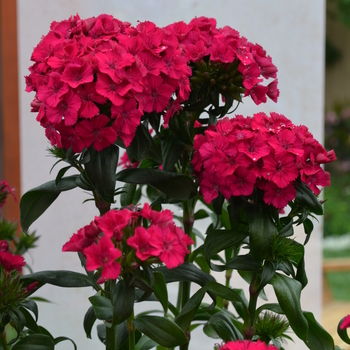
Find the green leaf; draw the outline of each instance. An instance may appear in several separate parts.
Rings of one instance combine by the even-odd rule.
[[[125,169],[120,172],[116,175],[117,180],[132,184],[148,184],[154,187],[160,191],[171,197],[182,200],[187,200],[191,198],[196,194],[197,190],[197,186],[193,182],[190,177],[184,175],[171,172],[167,172],[156,169],[142,169],[138,168],[136,169]]]
[[[32,316],[24,307],[20,308],[20,312],[21,312],[25,319],[25,326],[29,329],[36,333],[41,333],[40,329],[36,322]]]
[[[46,335],[42,334],[33,334],[27,336],[23,338],[18,342],[16,344],[12,346],[12,350],[54,350],[55,344],[53,340],[53,339]]]
[[[296,200],[300,203],[308,208],[309,210],[317,215],[323,215],[323,208],[321,204],[318,200],[314,193],[312,191],[307,185],[302,182],[297,182],[297,185],[295,186],[296,190]]]
[[[52,271],[42,271],[31,274],[21,276],[21,280],[29,284],[30,283],[36,281],[40,282],[44,284],[49,284],[61,287],[71,287],[75,288],[84,287],[89,287],[93,286],[93,285],[89,278],[85,275],[76,272],[70,271],[60,270],[56,271]]]
[[[198,284],[203,287],[207,282],[215,281],[214,277],[202,271],[193,264],[186,262],[178,267],[172,269],[168,269],[164,266],[157,268],[156,271],[161,272],[164,276],[166,283],[179,282],[193,282]]]
[[[254,259],[261,261],[267,257],[270,253],[271,249],[272,238],[277,235],[277,229],[273,222],[271,217],[267,209],[249,206],[246,212],[248,218],[249,224],[250,246],[250,252]]]
[[[113,307],[111,301],[107,298],[100,295],[95,295],[91,297],[89,297],[89,301],[90,301],[93,307],[96,318],[102,320],[106,320],[111,321],[113,318]]]
[[[139,339],[135,347],[135,350],[149,350],[157,346],[157,343],[148,337],[144,335]]]
[[[54,339],[54,341],[55,345],[56,345],[61,342],[66,341],[70,341],[73,345],[74,349],[77,350],[77,347],[74,341],[71,339],[67,337],[61,336],[62,337],[58,337]]]
[[[162,156],[160,151],[149,132],[149,130],[141,123],[136,130],[135,135],[131,143],[126,150],[128,157],[131,162],[140,161],[146,158],[148,158],[154,161],[159,164],[163,163],[162,162]]]
[[[308,332],[308,322],[302,312],[300,302],[300,298],[302,287],[302,285],[297,281],[284,275],[276,273],[270,282],[273,287],[279,303],[289,322],[291,327],[297,336],[305,342],[307,340]]]
[[[177,138],[173,136],[172,137],[170,136],[171,137],[166,137],[161,140],[162,154],[163,158],[162,169],[164,171],[171,171],[176,163],[181,157],[186,145]]]
[[[208,323],[214,330],[219,336],[219,337],[225,341],[236,340],[243,340],[243,337],[240,331],[237,329],[227,311],[222,311],[220,312],[215,314],[209,319]]]
[[[115,289],[113,299],[113,323],[118,324],[122,323],[125,320],[132,314],[134,305],[135,295],[135,287],[128,285],[127,281],[122,280],[117,283]]]
[[[276,271],[276,267],[275,264],[269,261],[265,261],[262,271],[261,276],[260,284],[258,288],[258,291],[262,290],[270,281],[273,277]]]
[[[27,233],[29,228],[32,223],[38,219],[57,198],[62,191],[70,190],[78,186],[75,181],[78,175],[73,175],[61,179],[56,186],[55,181],[50,181],[43,184],[26,192],[21,198],[20,205],[20,219],[21,225],[23,232]]]
[[[179,137],[185,144],[192,145],[193,141],[188,128],[188,121],[186,112],[182,111],[175,115],[169,120],[169,127],[175,135]]]
[[[85,168],[87,176],[100,198],[109,203],[114,203],[114,193],[116,181],[116,172],[119,156],[119,147],[112,145],[110,147],[106,148],[99,152],[92,147],[91,146],[89,150],[91,158],[89,162],[85,164]]]
[[[280,221],[283,226],[278,232],[279,236],[282,237],[288,237],[293,235],[294,234],[293,223],[293,218],[291,217],[282,217],[284,218],[280,218]]]
[[[309,349],[314,350],[334,350],[334,342],[332,337],[316,320],[314,316],[311,312],[303,312],[304,315],[308,323],[308,332],[306,345],[307,345]]]
[[[185,334],[179,326],[175,323],[167,318],[155,316],[140,316],[133,320],[135,327],[142,333],[143,333],[157,343],[165,347],[171,348],[177,346],[182,345],[188,342],[188,340]]]
[[[22,302],[21,301],[21,306],[22,306],[27,309],[31,311],[35,316],[35,321],[39,320],[38,319],[38,309],[37,305],[34,300],[28,299],[27,299]]]
[[[344,316],[340,321],[337,328],[337,332],[339,336],[345,343],[350,344],[350,339],[347,332],[347,329],[341,329],[340,327],[343,322],[345,318]]]
[[[215,230],[208,233],[205,240],[204,245],[204,254],[209,264],[211,258],[218,253],[226,249],[234,246],[241,243],[247,236],[248,232],[243,231],[229,230]]]
[[[165,279],[162,273],[158,272],[154,272],[154,285],[153,287],[154,293],[157,298],[161,304],[163,308],[164,312],[164,316],[166,315],[168,308],[168,294]]]
[[[122,207],[125,207],[133,203],[133,200],[135,193],[137,185],[133,184],[126,183],[123,187],[123,191],[121,194],[120,199],[120,203]]]
[[[84,317],[83,325],[85,333],[86,333],[86,337],[91,339],[91,331],[94,324],[97,318],[96,317],[93,306],[91,306],[87,311]]]
[[[176,318],[175,321],[183,331],[186,331],[190,325],[203,299],[206,292],[206,288],[205,287],[198,290],[186,303]]]
[[[226,264],[226,269],[233,269],[247,271],[257,271],[261,270],[261,263],[260,263],[253,259],[253,257],[249,254],[245,254],[247,255],[241,255],[231,258]]]
[[[105,324],[98,324],[97,327],[97,335],[100,341],[104,344],[105,344],[106,340],[106,328]]]

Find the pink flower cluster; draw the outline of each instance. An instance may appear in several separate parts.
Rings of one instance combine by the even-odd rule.
[[[162,262],[169,268],[173,268],[183,263],[185,256],[189,253],[188,246],[194,243],[190,237],[184,233],[182,229],[176,226],[173,221],[173,214],[169,209],[158,212],[151,209],[147,203],[141,210],[136,212],[128,209],[111,210],[100,217],[95,217],[95,221],[77,231],[63,247],[62,251],[73,251],[83,253],[86,258],[86,270],[91,271],[101,269],[101,277],[97,283],[102,283],[109,279],[116,279],[120,274],[123,268],[136,268],[140,261],[144,262],[150,258],[151,262]],[[145,221],[149,222],[149,226],[141,226]]]
[[[67,20],[52,23],[50,32],[43,38],[34,50],[31,58],[35,63],[30,68],[31,73],[26,79],[27,91],[35,91],[36,95],[31,110],[38,113],[37,119],[46,130],[46,135],[54,146],[72,148],[74,152],[81,152],[83,148],[92,146],[98,151],[114,143],[119,137],[128,147],[144,112],[163,112],[167,107],[174,93],[181,102],[188,97],[190,69],[180,51],[176,40],[168,40],[162,29],[149,22],[140,23],[135,29],[128,23],[122,22],[109,15],[102,15],[81,21],[78,15]]]
[[[278,350],[278,348],[273,345],[268,345],[265,343],[258,340],[255,342],[247,340],[242,340],[237,341],[231,341],[220,347],[219,350]]]
[[[245,95],[250,95],[257,104],[266,101],[266,95],[276,102],[278,96],[277,79],[273,80],[267,87],[262,85],[263,78],[276,78],[276,68],[261,46],[251,44],[236,31],[228,26],[217,30],[215,20],[203,17],[196,18],[188,24],[181,22],[170,25],[162,29],[150,22],[139,23],[136,27],[107,15],[101,15],[83,20],[77,15],[61,22],[53,22],[49,32],[34,49],[31,58],[34,63],[29,69],[31,73],[26,78],[26,92],[35,91],[36,95],[32,103],[32,112],[38,112],[37,119],[45,129],[45,133],[51,144],[61,148],[70,149],[77,153],[91,146],[98,151],[112,145],[119,137],[127,147],[134,137],[136,129],[144,113],[162,113],[167,110],[166,121],[182,108],[181,103],[187,100],[191,91],[189,78],[192,74],[190,63],[199,61],[207,55],[213,62],[227,64],[237,62],[238,70],[243,76]]]
[[[234,62],[238,62],[238,70],[243,76],[243,85],[245,89],[244,96],[250,96],[256,104],[265,103],[268,97],[276,102],[279,95],[276,76],[277,72],[277,68],[272,62],[271,57],[266,55],[266,52],[260,45],[249,42],[245,37],[241,37],[238,31],[228,26],[221,28],[216,28],[216,21],[214,18],[201,17],[193,19],[188,25],[182,21],[166,26],[164,31],[168,32],[170,37],[175,36],[179,43],[179,46],[188,62],[200,62],[204,57],[209,56],[211,62],[227,65],[227,67]],[[267,86],[261,85],[264,79],[273,79]]]
[[[263,113],[259,113],[246,118],[238,114],[234,119],[223,118],[215,126],[211,126],[205,131],[205,135],[196,135],[194,142],[194,152],[192,162],[195,174],[199,177],[200,187],[205,201],[209,203],[218,196],[219,192],[228,200],[233,196],[250,196],[256,187],[264,191],[263,201],[281,210],[296,196],[295,180],[299,179],[308,185],[316,195],[320,192],[319,186],[330,186],[330,174],[322,169],[321,164],[330,162],[336,159],[334,151],[327,152],[319,142],[315,139],[305,126],[296,126],[282,114],[272,113],[270,117]]]
[[[22,268],[25,264],[24,258],[23,257],[19,255],[13,254],[9,251],[9,246],[8,242],[4,240],[0,240],[0,263],[4,268],[6,272],[11,272],[12,270],[16,270],[21,273],[22,269]]]

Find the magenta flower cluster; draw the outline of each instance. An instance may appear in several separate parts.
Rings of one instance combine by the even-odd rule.
[[[127,146],[131,143],[136,129],[145,113],[164,113],[165,122],[182,108],[182,103],[188,99],[191,89],[189,78],[192,74],[191,66],[192,62],[199,62],[205,57],[209,57],[212,62],[228,65],[233,62],[237,63],[238,70],[243,77],[244,94],[251,97],[258,104],[266,101],[266,95],[276,102],[279,92],[277,88],[276,68],[261,46],[251,43],[239,35],[237,31],[229,27],[217,28],[215,19],[202,17],[193,19],[189,24],[180,21],[161,29],[151,22],[139,23],[136,27],[107,15],[101,15],[83,20],[77,15],[67,20],[52,23],[50,31],[35,48],[31,58],[34,63],[30,68],[30,74],[26,78],[26,92],[35,91],[35,97],[32,103],[32,112],[37,112],[37,119],[45,129],[45,133],[52,145],[79,153],[85,148],[92,146],[99,151],[115,143],[118,138]],[[267,86],[262,84],[264,79],[273,78]]]
[[[219,348],[219,350],[275,350],[279,349],[276,346],[272,345],[268,345],[265,343],[259,340],[255,341],[243,340],[240,340],[236,341],[232,341],[228,342]]]
[[[206,130],[204,135],[196,135],[194,143],[194,153],[192,162],[195,174],[199,177],[201,191],[205,201],[209,203],[218,196],[219,192],[228,200],[233,196],[251,196],[255,187],[264,191],[263,201],[281,210],[296,196],[295,181],[299,179],[310,187],[317,196],[320,191],[319,186],[330,186],[330,174],[322,169],[321,165],[336,160],[334,151],[327,152],[321,144],[315,139],[305,126],[296,126],[282,114],[272,113],[270,117],[263,113],[259,113],[247,118],[237,114],[234,119],[223,118],[215,126],[211,126]]]
[[[194,244],[193,240],[180,228],[173,223],[173,213],[169,210],[163,210],[159,212],[151,209],[149,205],[145,204],[141,211],[133,211],[129,209],[111,210],[99,217],[95,217],[95,220],[88,225],[78,230],[63,247],[63,251],[82,252],[86,258],[86,269],[90,271],[101,270],[101,276],[97,283],[102,283],[110,279],[116,279],[124,269],[136,269],[141,262],[156,263],[163,263],[169,268],[176,267],[184,262],[185,256],[189,253],[188,246]],[[145,221],[149,222],[148,226],[142,226]]]

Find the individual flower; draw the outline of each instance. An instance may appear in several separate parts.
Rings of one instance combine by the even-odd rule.
[[[25,261],[23,257],[19,255],[13,254],[11,252],[7,251],[0,251],[0,265],[4,266],[5,271],[10,272],[13,270],[17,270],[18,272],[22,272],[22,268],[25,264]]]
[[[121,269],[120,263],[116,260],[120,258],[122,254],[120,250],[116,248],[110,238],[106,236],[100,238],[97,244],[90,245],[89,247],[85,248],[83,252],[86,257],[86,269],[89,271],[93,271],[101,268],[101,276],[96,283],[102,283],[110,279],[115,279],[119,276]]]
[[[340,325],[340,329],[343,330],[344,330],[350,327],[350,315],[346,315],[348,316],[345,316]]]
[[[278,350],[278,348],[273,345],[268,345],[265,343],[259,340],[255,341],[245,340],[238,340],[236,341],[230,341],[225,344],[218,349],[221,350]]]

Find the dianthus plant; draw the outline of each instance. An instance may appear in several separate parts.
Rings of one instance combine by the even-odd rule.
[[[107,15],[82,20],[78,15],[52,24],[49,32],[33,50],[30,74],[26,77],[27,91],[36,93],[31,107],[51,144],[50,153],[67,165],[59,170],[55,179],[25,193],[21,200],[21,222],[24,232],[45,211],[61,192],[78,187],[91,193],[99,213],[74,233],[63,247],[64,252],[77,252],[85,273],[62,271],[39,272],[22,278],[25,282],[39,281],[39,286],[49,283],[65,287],[92,287],[97,293],[89,298],[91,304],[84,318],[84,328],[88,338],[97,319],[104,322],[96,326],[98,335],[107,350],[126,349],[175,348],[188,349],[193,329],[201,325],[206,336],[220,339],[221,349],[283,349],[288,326],[311,349],[334,349],[333,339],[317,322],[311,312],[301,310],[300,293],[307,284],[304,257],[304,245],[293,239],[293,226],[304,226],[307,242],[313,229],[313,218],[324,213],[318,196],[322,187],[330,185],[330,175],[322,169],[322,164],[335,160],[334,151],[327,152],[304,126],[296,126],[284,115],[275,113],[228,117],[244,98],[250,98],[258,105],[270,99],[276,102],[279,95],[276,66],[261,46],[250,42],[231,27],[218,28],[213,18],[198,17],[189,23],[177,22],[161,28],[150,22],[140,22],[136,27]],[[134,302],[158,300],[165,315],[136,314]],[[279,302],[257,305],[258,296],[264,297],[264,286],[271,284]],[[249,284],[248,294],[236,289],[231,277],[234,270]],[[179,290],[176,304],[168,300],[167,284],[179,281]],[[211,221],[207,229],[199,230],[194,222],[206,218]],[[225,285],[216,281],[211,271],[222,272]],[[173,215],[167,204],[182,208],[181,216]],[[206,293],[212,298],[211,306],[202,302]],[[65,176],[68,169],[75,169],[75,175]],[[197,284],[196,293],[191,292],[191,284]],[[116,180],[126,184],[116,189]],[[27,341],[36,342],[34,336]]]

